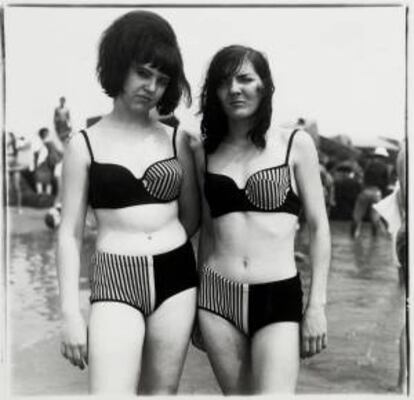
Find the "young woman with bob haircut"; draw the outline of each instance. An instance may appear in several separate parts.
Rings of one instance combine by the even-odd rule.
[[[327,324],[325,314],[327,277],[330,260],[330,234],[319,171],[317,153],[312,138],[304,131],[287,129],[271,124],[274,87],[268,62],[260,52],[248,47],[233,45],[222,49],[212,58],[202,90],[201,101],[203,147],[197,151],[199,177],[203,191],[203,226],[201,238],[201,279],[198,300],[198,321],[206,350],[222,391],[226,394],[294,392],[298,375],[300,356],[308,357],[320,352],[327,344]],[[303,310],[301,281],[296,268],[294,254],[294,241],[299,212],[304,209],[310,232],[312,276],[308,301]]]
[[[183,71],[183,64],[175,33],[167,21],[155,13],[144,11],[132,11],[116,19],[103,34],[100,42],[97,72],[102,88],[113,101],[113,110],[88,129],[73,135],[65,151],[63,174],[63,206],[58,245],[58,263],[63,323],[62,355],[82,370],[89,363],[89,391],[93,394],[135,394],[139,391],[146,394],[171,394],[177,391],[195,315],[197,277],[193,250],[189,239],[197,229],[199,221],[199,200],[193,160],[186,135],[160,123],[153,110],[162,116],[173,113],[183,95],[191,102],[190,88]],[[88,205],[93,209],[97,220],[96,252],[93,257],[91,271],[91,305],[88,330],[80,311],[78,286],[83,229]]]

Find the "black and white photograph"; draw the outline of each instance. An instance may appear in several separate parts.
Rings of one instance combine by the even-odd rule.
[[[0,358],[0,383],[6,396],[159,395],[394,395],[407,398],[411,392],[409,286],[409,196],[410,100],[414,94],[409,70],[412,63],[413,11],[408,2],[214,1],[27,1],[9,1],[1,6],[3,184]]]

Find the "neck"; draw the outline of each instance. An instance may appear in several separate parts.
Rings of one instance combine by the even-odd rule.
[[[238,144],[242,145],[251,142],[247,135],[250,129],[252,124],[248,121],[244,120],[229,120],[228,125],[228,131],[226,137],[226,141],[234,144]]]
[[[131,110],[127,109],[120,99],[114,99],[114,106],[112,112],[107,116],[111,121],[119,125],[122,125],[126,127],[131,126],[136,127],[138,126],[144,128],[148,127],[151,123],[152,119],[149,112],[138,113],[136,112],[131,112]]]

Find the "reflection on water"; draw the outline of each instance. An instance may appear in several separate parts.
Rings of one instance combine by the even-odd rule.
[[[349,237],[349,224],[337,222],[331,224],[332,240],[332,260],[328,291],[329,349],[319,356],[303,362],[299,382],[299,393],[347,393],[351,392],[384,393],[396,381],[398,363],[396,342],[403,314],[403,310],[398,295],[397,272],[391,258],[391,241],[385,236],[374,237],[365,229],[357,242]],[[9,300],[11,335],[14,351],[19,351],[58,333],[58,289],[55,256],[56,235],[53,231],[39,230],[35,233],[10,234]],[[95,236],[90,232],[86,237],[82,257],[81,280],[81,305],[85,312],[88,306],[88,262],[92,253]],[[309,286],[310,274],[306,260],[298,264],[305,287]],[[309,249],[302,232],[299,236],[299,249],[307,254]]]
[[[391,249],[392,243],[389,237],[382,235],[374,238],[366,226],[358,240],[351,239],[349,232],[349,224],[344,222],[335,222],[331,224],[332,244],[332,260],[328,288],[328,304],[327,308],[329,344],[327,352],[304,362],[305,368],[310,374],[302,374],[299,380],[306,389],[301,393],[345,393],[354,392],[377,393],[389,392],[397,380],[398,362],[397,341],[404,316],[404,310],[400,290],[399,292],[397,270],[393,262]],[[309,286],[309,267],[300,263],[299,268],[304,279],[305,287]],[[300,249],[307,252],[308,246],[302,233],[299,237]]]
[[[18,343],[23,347],[34,343],[40,338],[57,333],[59,317],[59,298],[55,250],[57,237],[55,231],[45,230],[42,234],[38,232],[32,233],[10,234],[10,252],[8,269],[9,295],[11,313],[12,340]],[[80,273],[80,282],[81,296],[88,296],[87,292],[89,285],[88,261],[91,255],[94,244],[94,234],[88,234],[85,238],[85,242],[82,257],[82,267]]]

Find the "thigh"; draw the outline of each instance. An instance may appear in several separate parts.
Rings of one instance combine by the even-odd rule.
[[[227,320],[211,312],[202,309],[197,312],[204,345],[215,375],[224,394],[247,394],[250,390],[250,341],[247,336]]]
[[[191,288],[178,293],[165,300],[147,319],[146,326],[146,333],[143,354],[142,372],[140,382],[140,392],[147,394],[172,394],[177,392],[179,382],[188,348],[195,316],[196,304],[196,288]]]
[[[252,379],[253,391],[256,393],[294,393],[298,376],[300,355],[299,354],[300,347],[299,324],[294,322],[282,322],[269,325],[259,330],[254,336],[252,340]]]
[[[89,323],[88,342],[89,376],[89,389],[91,394],[109,393],[136,394],[140,371],[142,350],[145,332],[145,324],[143,316],[139,311],[128,305],[116,302],[98,302],[92,304]]]

